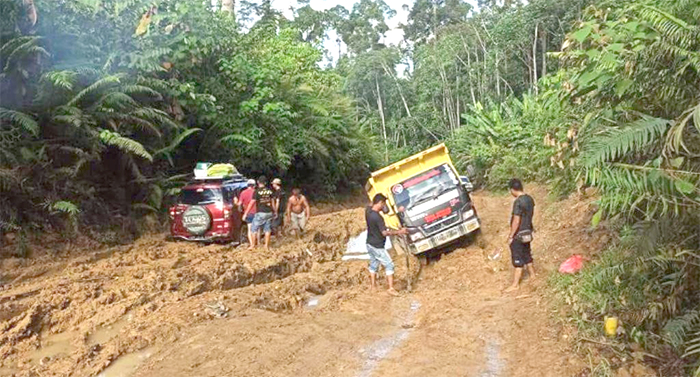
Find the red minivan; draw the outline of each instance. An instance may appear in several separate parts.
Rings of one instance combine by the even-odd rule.
[[[230,242],[241,243],[247,241],[247,228],[242,219],[242,214],[234,204],[234,200],[247,185],[246,179],[241,176],[230,179],[208,179],[191,182],[182,188],[176,204],[169,209],[170,223],[170,230],[172,238],[192,241],[221,242]]]

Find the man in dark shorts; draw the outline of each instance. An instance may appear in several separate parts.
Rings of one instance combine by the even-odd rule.
[[[510,247],[513,265],[515,268],[512,285],[504,291],[509,292],[519,289],[520,283],[524,268],[527,268],[529,274],[532,279],[536,276],[531,253],[531,242],[534,229],[532,222],[534,213],[535,202],[532,197],[524,193],[523,185],[520,180],[514,178],[509,181],[509,188],[511,195],[515,197],[510,224],[508,243]]]
[[[385,208],[387,198],[381,194],[376,194],[373,199],[372,205],[367,208],[365,214],[367,226],[367,250],[370,257],[369,271],[370,273],[370,288],[373,292],[377,286],[376,282],[377,272],[380,264],[384,266],[387,277],[388,288],[387,292],[391,295],[397,296],[398,292],[394,289],[393,284],[394,265],[391,257],[385,247],[386,236],[409,234],[407,229],[393,230],[387,228],[383,218],[379,212]]]
[[[273,190],[267,187],[267,178],[264,176],[260,176],[257,181],[258,187],[242,218],[246,218],[254,206],[256,207],[256,212],[253,220],[252,229],[253,236],[251,242],[250,249],[254,249],[258,241],[260,231],[264,231],[265,250],[269,250],[270,241],[272,226],[272,221],[276,214],[275,196]]]
[[[280,178],[275,178],[272,182],[272,188],[275,194],[275,203],[278,213],[277,217],[274,218],[272,226],[276,236],[279,235],[284,237],[284,218],[286,207],[287,202],[286,194],[282,187],[282,182]]]

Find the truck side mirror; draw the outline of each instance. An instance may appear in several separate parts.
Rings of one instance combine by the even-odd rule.
[[[473,185],[467,176],[460,176],[460,182],[461,184],[468,193],[470,193],[474,191],[474,187]]]

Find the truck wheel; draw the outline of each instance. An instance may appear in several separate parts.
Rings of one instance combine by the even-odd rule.
[[[420,253],[422,254],[417,254],[416,257],[421,267],[426,266],[430,263],[429,262],[428,257],[426,253]]]

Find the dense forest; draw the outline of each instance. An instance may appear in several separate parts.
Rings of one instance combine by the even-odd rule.
[[[24,238],[36,231],[59,231],[69,238],[79,232],[93,234],[103,242],[117,242],[124,232],[137,235],[141,219],[157,216],[190,173],[196,161],[233,162],[245,175],[267,174],[281,176],[317,196],[341,194],[360,187],[372,169],[432,145],[447,142],[460,168],[474,167],[474,180],[483,187],[501,189],[512,176],[549,185],[554,196],[594,189],[600,199],[590,227],[606,227],[618,235],[606,252],[580,275],[554,278],[551,283],[572,309],[569,315],[583,336],[594,330],[605,314],[617,313],[625,327],[624,342],[611,344],[596,359],[595,375],[610,375],[616,355],[634,350],[663,375],[700,375],[700,91],[700,0],[481,0],[476,8],[463,0],[416,0],[404,6],[408,14],[401,44],[386,45],[387,21],[397,13],[381,0],[359,0],[350,9],[340,6],[319,12],[300,0],[289,20],[270,1],[124,0],[0,0],[0,230]],[[123,233],[103,230],[120,226]],[[325,50],[337,45],[338,54]]]

